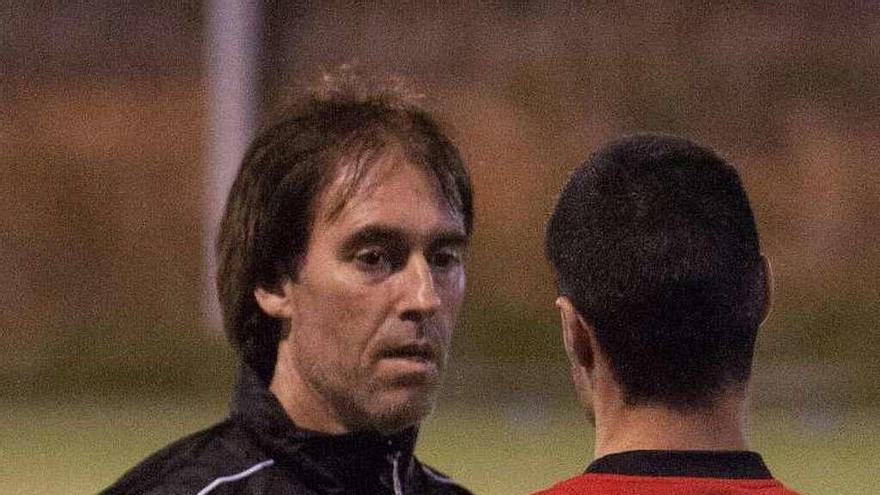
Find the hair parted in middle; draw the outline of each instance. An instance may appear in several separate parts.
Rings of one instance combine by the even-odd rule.
[[[682,410],[691,410],[709,406],[724,388],[744,383],[749,377],[756,334],[766,303],[766,276],[752,211],[737,172],[713,151],[682,138],[653,134],[643,134],[618,139],[602,147],[571,175],[563,189],[546,229],[546,251],[562,295],[567,296],[580,314],[595,328],[596,338],[624,392],[626,402],[632,405],[659,404]]]
[[[298,261],[304,256],[314,218],[317,200],[333,181],[344,174],[345,180],[340,192],[332,200],[331,217],[339,213],[374,163],[387,154],[396,152],[437,179],[442,195],[454,211],[461,215],[466,232],[470,236],[473,223],[472,186],[459,151],[430,114],[416,103],[416,98],[398,79],[380,83],[360,78],[345,68],[336,74],[324,76],[321,84],[299,98],[255,138],[246,153],[228,197],[218,236],[218,291],[224,318],[224,329],[240,358],[268,382],[274,370],[278,342],[285,336],[282,322],[263,313],[253,296],[255,288],[275,289],[287,279],[296,279]]]

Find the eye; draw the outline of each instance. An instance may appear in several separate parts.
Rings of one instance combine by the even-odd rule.
[[[457,249],[449,247],[441,249],[432,254],[429,260],[432,266],[440,269],[447,270],[453,268],[461,263],[462,256],[461,252]]]
[[[384,249],[372,247],[374,248],[367,248],[357,251],[354,256],[354,260],[361,270],[373,272],[390,268],[390,259],[388,254]]]

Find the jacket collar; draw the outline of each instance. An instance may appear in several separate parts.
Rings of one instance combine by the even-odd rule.
[[[395,469],[399,484],[409,485],[414,482],[415,463],[413,453],[417,436],[417,428],[413,427],[393,435],[383,435],[374,431],[357,432],[335,435],[302,429],[294,424],[268,386],[251,368],[242,365],[231,406],[231,417],[244,427],[277,464],[296,473],[297,477],[324,493],[375,492],[380,485],[393,494]]]

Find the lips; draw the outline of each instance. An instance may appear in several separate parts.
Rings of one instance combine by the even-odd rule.
[[[427,343],[413,343],[402,345],[388,347],[379,352],[378,358],[383,359],[405,359],[417,361],[434,361],[438,355],[433,346]]]

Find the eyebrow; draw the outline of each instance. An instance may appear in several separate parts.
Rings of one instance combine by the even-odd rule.
[[[348,252],[360,246],[371,244],[386,243],[394,243],[405,244],[408,237],[405,232],[398,228],[380,225],[368,225],[349,236],[343,243],[341,247],[341,252]],[[466,247],[469,242],[469,237],[460,231],[442,229],[428,233],[431,246],[447,246]]]

